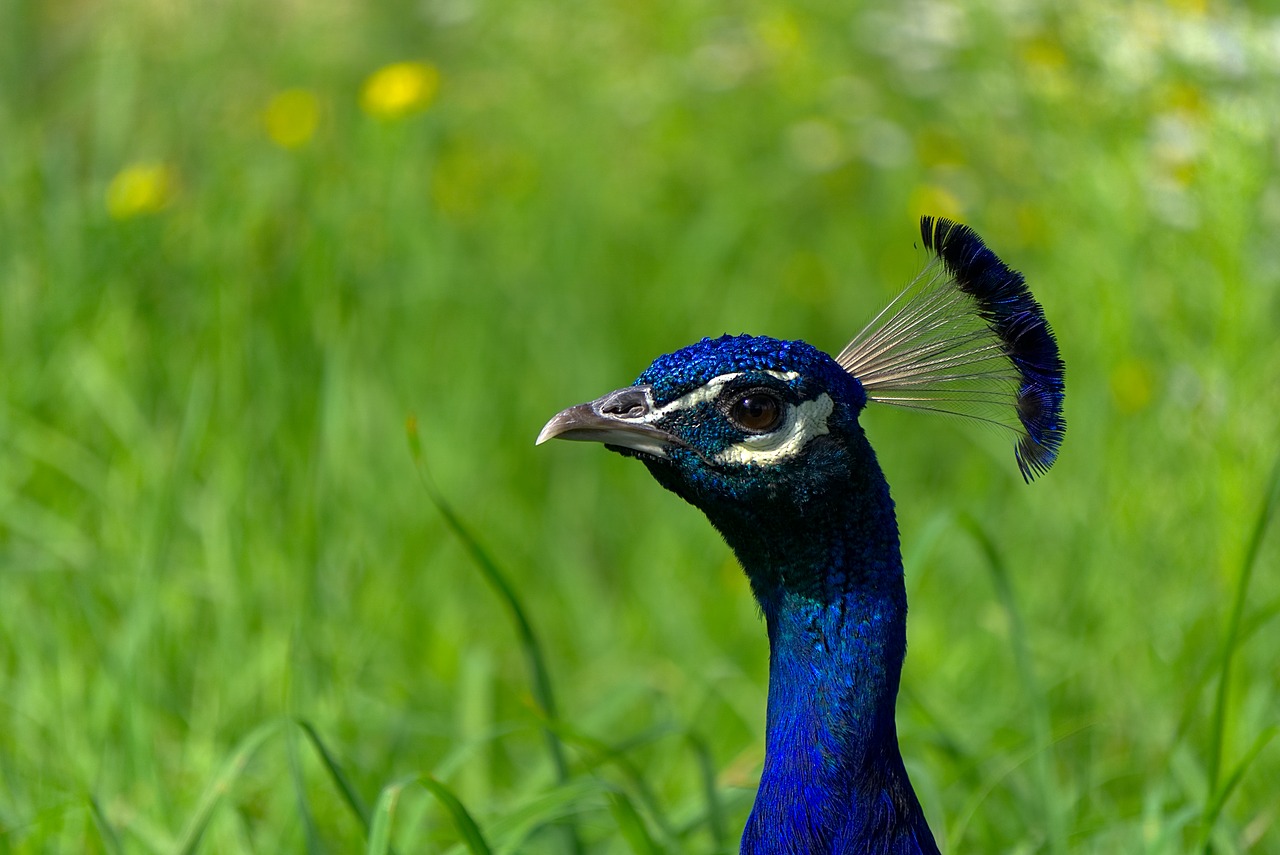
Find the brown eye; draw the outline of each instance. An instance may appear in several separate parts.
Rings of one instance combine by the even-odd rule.
[[[775,397],[767,393],[756,391],[743,396],[733,403],[729,410],[729,418],[738,426],[745,430],[756,433],[766,433],[775,429],[781,423],[783,411],[781,402]]]

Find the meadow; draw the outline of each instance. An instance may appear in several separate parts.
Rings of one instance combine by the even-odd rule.
[[[1067,365],[1067,440],[1053,472],[1025,486],[1006,440],[960,420],[873,408],[862,417],[898,502],[912,612],[898,723],[907,765],[943,851],[959,853],[1280,853],[1280,444],[1280,8],[1275,3],[932,0],[521,3],[508,0],[194,4],[161,0],[0,0],[0,553],[0,853],[496,852],[735,853],[763,758],[767,639],[743,576],[709,524],[631,462],[589,445],[532,442],[554,412],[630,382],[654,357],[706,336],[751,331],[837,350],[920,269],[919,216],[950,215],[972,226],[1031,283],[1058,335]]]

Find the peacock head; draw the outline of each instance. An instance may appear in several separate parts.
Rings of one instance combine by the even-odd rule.
[[[642,460],[661,484],[711,514],[737,507],[755,510],[804,501],[833,483],[849,483],[852,469],[870,452],[856,418],[868,400],[860,383],[828,355],[803,342],[742,335],[707,339],[656,359],[633,384],[557,414],[542,430],[538,443],[554,438],[603,442],[610,449]]]

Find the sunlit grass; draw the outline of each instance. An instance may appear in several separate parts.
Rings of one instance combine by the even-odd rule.
[[[1026,487],[1005,445],[972,426],[891,411],[864,417],[898,502],[913,611],[898,722],[907,764],[940,842],[952,852],[1270,852],[1280,848],[1277,648],[1280,644],[1280,536],[1274,525],[1280,274],[1280,165],[1275,13],[1209,4],[844,4],[632,7],[458,2],[315,8],[292,5],[52,7],[21,0],[0,7],[9,47],[0,53],[0,817],[0,852],[472,851],[555,852],[734,851],[762,760],[766,640],[744,579],[711,527],[630,462],[588,446],[532,447],[550,414],[631,380],[655,356],[705,335],[751,331],[838,349],[919,267],[915,221],[923,213],[961,217],[1027,277],[1059,335],[1068,367],[1067,440],[1055,471]],[[532,679],[516,613],[536,636],[546,687]],[[422,486],[415,457],[425,458],[451,519]],[[507,594],[496,596],[476,551],[497,566]]]

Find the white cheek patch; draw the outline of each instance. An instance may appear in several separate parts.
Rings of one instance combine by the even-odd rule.
[[[702,404],[713,402],[717,399],[725,386],[742,375],[742,372],[735,372],[714,377],[703,385],[670,402],[661,408],[652,411],[643,421],[650,422],[658,420],[675,412],[692,409]],[[792,381],[799,378],[799,372],[762,371],[762,373],[786,382]]]
[[[721,451],[715,458],[717,462],[729,464],[756,464],[764,466],[772,465],[795,456],[815,437],[829,433],[828,419],[834,408],[833,399],[824,392],[819,397],[788,408],[787,417],[783,425],[771,433],[752,436]]]

